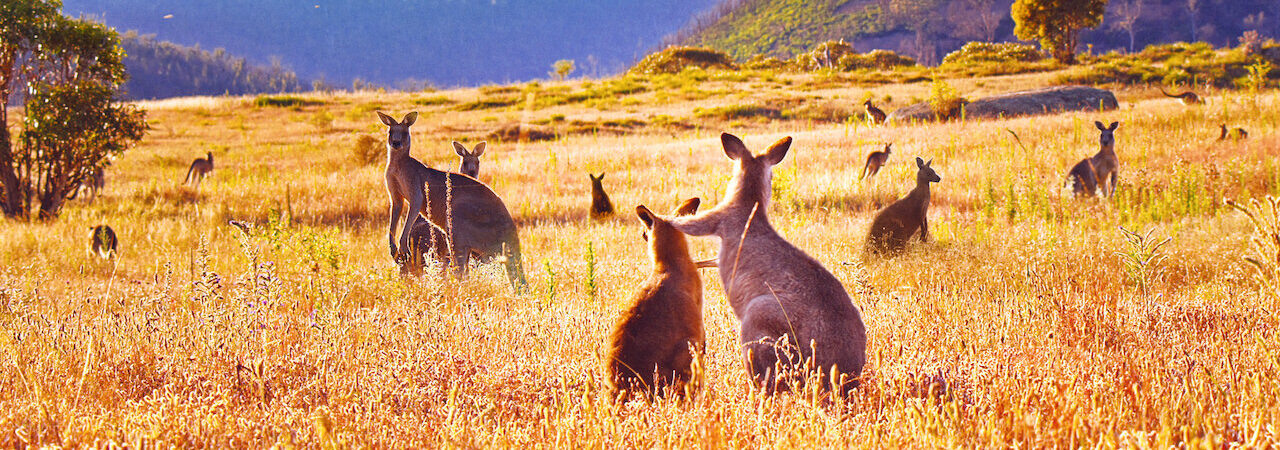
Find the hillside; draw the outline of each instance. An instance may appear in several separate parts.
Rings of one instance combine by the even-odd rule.
[[[222,49],[208,51],[157,40],[153,35],[143,36],[132,31],[121,34],[121,46],[126,52],[125,64],[130,77],[124,88],[129,99],[150,99],[202,95],[243,95],[247,94],[291,92],[311,88],[310,82],[298,79],[297,75],[277,64],[268,66],[251,63],[244,58],[232,56]]]
[[[679,29],[692,15],[710,6],[713,0],[623,0],[603,2],[592,0],[459,0],[326,2],[248,1],[193,2],[176,0],[65,0],[64,13],[95,16],[121,31],[132,30],[182,45],[225,49],[229,54],[241,55],[258,64],[269,65],[273,56],[304,79],[322,79],[333,85],[347,87],[356,79],[392,87],[430,82],[442,86],[469,85],[546,78],[554,62],[563,58],[577,61],[576,75],[607,75],[620,71],[638,59],[663,36]]]
[[[722,50],[741,60],[760,54],[785,58],[807,50],[824,41],[844,39],[860,51],[882,48],[906,53],[927,64],[935,64],[947,53],[972,40],[1014,40],[1012,19],[1008,16],[1011,0],[725,0],[714,8],[694,18],[683,30],[668,37],[665,42],[710,47]],[[1263,36],[1280,37],[1280,2],[1261,0],[1200,0],[1194,14],[1185,0],[1143,0],[1142,13],[1136,24],[1134,40],[1137,48],[1160,43],[1201,40],[1219,46],[1236,45],[1238,37],[1246,30],[1258,30]],[[1082,50],[1092,44],[1095,51],[1128,48],[1128,33],[1108,25],[1119,3],[1112,0],[1104,26],[1082,33]]]

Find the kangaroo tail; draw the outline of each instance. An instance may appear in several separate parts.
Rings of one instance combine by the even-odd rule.
[[[183,184],[187,184],[191,181],[193,172],[195,168],[195,164],[192,164],[188,171],[185,179],[184,180]]]
[[[508,247],[505,264],[508,276],[513,288],[517,294],[525,292],[528,286],[528,282],[523,269],[522,263],[520,246],[518,238],[511,240],[506,244]]]
[[[864,168],[862,170],[859,180],[860,181],[866,178],[868,171],[868,170],[870,163],[870,159],[868,159],[868,161],[864,164]]]
[[[1164,95],[1168,97],[1174,98],[1178,98],[1181,96],[1179,95],[1174,95],[1167,92],[1162,88],[1164,87],[1160,87],[1160,92]]]

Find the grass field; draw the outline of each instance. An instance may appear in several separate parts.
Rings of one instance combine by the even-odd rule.
[[[1280,93],[1210,92],[1205,106],[1187,107],[1147,90],[1120,90],[1121,110],[994,121],[871,127],[857,120],[819,120],[809,110],[852,111],[868,94],[893,108],[928,96],[928,83],[856,87],[819,75],[733,77],[706,74],[650,78],[628,88],[626,79],[415,93],[318,94],[284,102],[237,98],[181,99],[146,103],[153,130],[108,170],[106,191],[96,203],[73,202],[56,223],[0,222],[0,443],[81,445],[148,441],[179,446],[570,447],[1011,447],[1279,445],[1280,295],[1259,285],[1244,260],[1255,232],[1247,217],[1224,203],[1280,195]],[[600,358],[613,320],[650,267],[633,206],[669,212],[683,197],[718,202],[732,169],[718,143],[721,130],[738,134],[757,152],[784,135],[796,138],[790,154],[774,172],[773,226],[837,275],[863,313],[870,343],[863,385],[851,398],[830,400],[811,392],[766,397],[752,390],[737,349],[737,324],[715,271],[703,271],[707,341],[701,392],[687,401],[612,403]],[[412,153],[430,167],[456,167],[450,138],[473,143],[505,124],[532,123],[555,130],[561,137],[539,142],[490,142],[479,177],[501,195],[518,223],[531,292],[515,296],[497,267],[482,267],[461,282],[400,278],[386,247],[387,203],[381,164],[353,161],[352,148],[361,134],[383,139],[375,109],[397,115],[419,110]],[[932,160],[943,181],[934,186],[930,222],[935,240],[893,260],[862,260],[862,246],[873,212],[912,188],[916,155]],[[1115,121],[1121,181],[1115,198],[1074,200],[1060,186],[1070,165],[1097,150],[1096,120]],[[964,94],[976,96],[1046,84],[1053,74],[951,81]],[[1142,272],[1130,270],[1121,254],[1138,254],[1119,227],[1171,240]],[[110,223],[123,242],[115,264],[86,257],[88,226]],[[589,173],[600,173],[619,212],[613,221],[591,222]],[[887,168],[870,182],[856,182],[865,155],[888,141],[896,143]],[[179,186],[190,161],[212,150],[218,167],[199,189]],[[1247,128],[1250,140],[1216,143],[1218,122]],[[778,114],[736,116],[737,105],[778,106]],[[695,259],[713,256],[715,241],[691,237]],[[252,238],[227,225],[230,218],[259,224]]]

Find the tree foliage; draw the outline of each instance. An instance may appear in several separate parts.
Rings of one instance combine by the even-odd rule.
[[[305,90],[308,84],[276,60],[270,65],[253,64],[243,58],[230,55],[223,49],[208,51],[196,46],[184,46],[155,39],[155,35],[141,35],[133,30],[122,34],[121,44],[128,54],[124,62],[131,77],[123,88],[130,99],[147,99],[197,95],[236,95],[295,92]],[[317,87],[324,87],[322,80]]]
[[[1081,30],[1095,27],[1101,24],[1108,0],[1016,0],[1012,5],[1011,14],[1015,23],[1015,34],[1018,38],[1026,40],[1038,40],[1042,48],[1050,52],[1055,59],[1064,64],[1074,63],[1079,34]]]
[[[0,142],[0,210],[8,217],[26,218],[37,205],[40,219],[56,219],[65,200],[96,171],[141,138],[147,128],[143,111],[116,101],[120,86],[127,78],[118,36],[114,30],[93,21],[65,17],[59,12],[60,4],[52,0],[7,0],[0,5],[0,92],[7,101],[0,108],[4,120]],[[16,101],[24,106],[21,139],[15,143],[9,128],[8,107]]]

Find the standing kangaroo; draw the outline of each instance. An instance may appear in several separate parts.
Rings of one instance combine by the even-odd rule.
[[[88,179],[81,182],[80,186],[73,190],[69,198],[73,200],[77,198],[81,190],[88,190],[90,195],[88,202],[93,204],[100,190],[104,188],[105,184],[104,170],[102,167],[98,167],[93,170]]]
[[[1192,91],[1186,91],[1180,94],[1171,94],[1167,92],[1160,86],[1160,92],[1167,97],[1177,98],[1185,105],[1203,104],[1203,100],[1198,95]]]
[[[602,172],[599,176],[588,174],[592,184],[592,202],[589,214],[590,218],[597,220],[603,220],[613,215],[615,211],[612,203],[603,188],[602,183],[605,173]]]
[[[1224,124],[1220,124],[1221,133],[1218,139],[1220,142],[1229,139],[1238,140],[1247,139],[1248,135],[1247,131],[1239,127],[1229,131],[1228,127]]]
[[[872,120],[873,124],[880,125],[886,121],[887,116],[884,111],[874,106],[871,100],[869,99],[864,102],[864,106],[867,114]]]
[[[444,231],[450,245],[451,265],[460,276],[466,270],[468,257],[475,256],[482,261],[500,259],[504,262],[509,279],[517,291],[523,291],[527,284],[521,262],[521,255],[517,228],[504,203],[488,186],[470,177],[428,168],[410,155],[411,137],[408,129],[416,120],[417,112],[408,113],[400,122],[382,112],[378,112],[379,119],[388,127],[386,183],[390,206],[388,242],[392,258],[402,262],[409,251],[414,219],[420,215]],[[408,208],[404,226],[397,246],[396,231],[407,202]]]
[[[614,393],[642,390],[651,395],[663,393],[663,388],[670,386],[680,393],[680,388],[691,379],[693,360],[704,346],[705,338],[702,317],[702,283],[690,254],[685,235],[641,204],[635,211],[646,229],[644,236],[648,244],[653,271],[640,287],[620,316],[611,334],[606,368]],[[700,199],[692,198],[682,203],[675,213],[679,216],[692,215],[700,205]]]
[[[729,302],[740,322],[740,340],[749,372],[769,392],[790,387],[781,371],[803,366],[822,379],[823,386],[844,393],[855,387],[866,361],[866,334],[860,313],[839,281],[816,260],[784,239],[770,224],[767,215],[771,192],[771,169],[783,160],[792,142],[790,136],[778,141],[760,156],[753,155],[738,137],[725,133],[720,137],[726,154],[736,164],[722,203],[708,211],[691,217],[676,217],[668,220],[678,231],[695,236],[718,236],[721,244],[717,265]]]
[[[1095,126],[1100,132],[1100,149],[1094,156],[1084,159],[1072,167],[1068,174],[1067,181],[1076,195],[1092,196],[1096,191],[1101,190],[1102,194],[1109,197],[1113,195],[1117,184],[1119,161],[1114,149],[1115,143],[1114,132],[1118,126],[1119,122],[1113,122],[1108,126],[1104,126],[1100,121],[1095,121]]]
[[[887,143],[882,151],[876,151],[871,153],[867,156],[865,166],[859,179],[860,181],[868,177],[876,175],[880,169],[886,162],[891,153],[891,149],[892,143]]]
[[[941,178],[931,167],[932,160],[926,162],[917,156],[916,161],[918,169],[916,180],[916,186],[909,194],[886,207],[875,215],[870,228],[866,250],[872,254],[893,254],[904,250],[909,239],[919,232],[921,242],[928,242],[929,238],[927,211],[931,200],[930,183],[940,182]]]
[[[458,172],[473,178],[478,178],[479,170],[479,157],[484,153],[486,146],[486,142],[481,142],[476,145],[473,151],[468,152],[465,146],[457,141],[453,141],[452,144],[456,152],[461,159]]]
[[[206,158],[196,158],[191,164],[185,180],[184,184],[194,184],[198,187],[203,178],[208,174],[214,170],[214,160],[211,152],[207,152]]]
[[[89,249],[90,256],[97,256],[103,259],[114,259],[117,251],[117,238],[115,233],[112,228],[106,225],[97,225],[99,226],[89,227],[91,234],[91,239]]]

